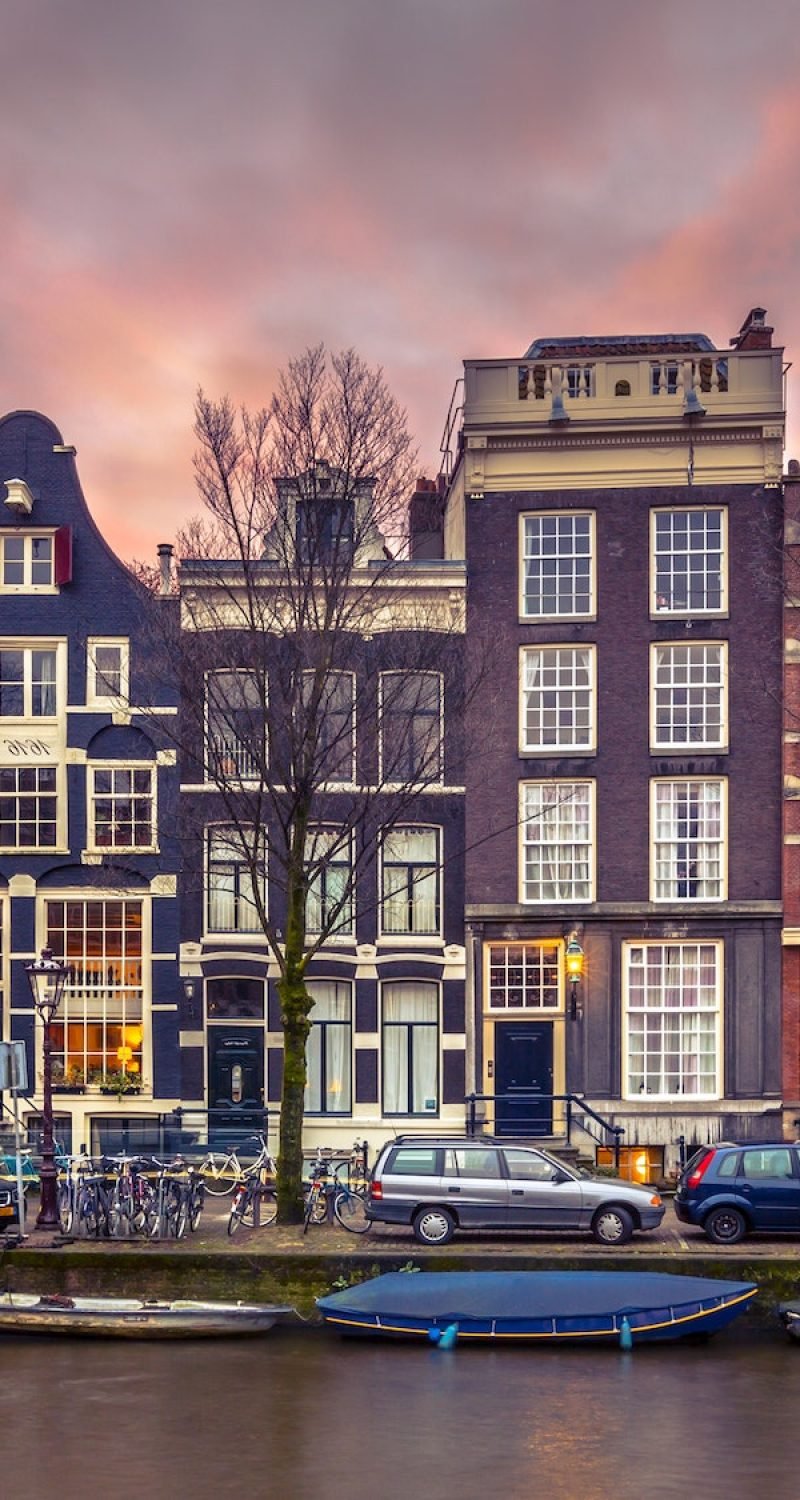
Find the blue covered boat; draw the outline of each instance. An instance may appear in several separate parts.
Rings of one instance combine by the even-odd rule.
[[[438,1343],[447,1331],[446,1345],[458,1341],[526,1340],[534,1343],[596,1341],[623,1345],[716,1333],[738,1316],[758,1291],[754,1284],[689,1276],[644,1272],[402,1272],[390,1273],[318,1299],[317,1304],[326,1323],[344,1333],[389,1337],[422,1337]]]

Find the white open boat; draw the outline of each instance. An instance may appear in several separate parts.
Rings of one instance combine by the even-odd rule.
[[[8,1291],[0,1294],[0,1333],[53,1335],[60,1334],[138,1339],[189,1338],[263,1334],[279,1320],[290,1316],[294,1310],[287,1306],[188,1300],[173,1300],[55,1295],[43,1296]]]

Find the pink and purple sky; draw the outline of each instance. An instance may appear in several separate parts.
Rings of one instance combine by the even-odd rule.
[[[197,507],[192,476],[192,409],[196,388],[258,406],[269,399],[276,370],[309,344],[350,347],[385,370],[419,444],[421,472],[434,473],[447,406],[464,358],[514,357],[537,335],[701,330],[724,347],[753,305],[764,306],[791,361],[789,456],[800,455],[800,3],[796,0],[571,0],[147,0],[5,0],[2,24],[3,85],[0,100],[0,409],[40,409],[74,442],[87,499],[100,525],[122,556],[149,557]]]

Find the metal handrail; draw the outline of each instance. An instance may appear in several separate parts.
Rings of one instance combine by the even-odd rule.
[[[602,1116],[580,1095],[572,1093],[550,1094],[519,1090],[512,1094],[471,1093],[464,1097],[467,1108],[467,1134],[477,1135],[477,1103],[484,1103],[534,1101],[552,1104],[556,1102],[566,1103],[566,1140],[571,1144],[573,1123],[592,1138],[597,1139],[576,1112],[589,1116],[607,1133],[614,1155],[615,1168],[619,1169],[621,1137],[625,1134],[625,1127],[613,1124]],[[517,1134],[527,1134],[523,1129]]]

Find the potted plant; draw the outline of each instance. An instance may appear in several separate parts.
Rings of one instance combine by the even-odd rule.
[[[52,1073],[52,1087],[54,1092],[81,1094],[85,1093],[85,1075],[83,1067],[78,1064],[70,1063],[65,1066],[62,1062],[54,1061]]]
[[[141,1077],[134,1075],[130,1075],[121,1070],[108,1074],[104,1074],[100,1081],[100,1093],[107,1095],[114,1095],[120,1098],[141,1093],[142,1087]]]

